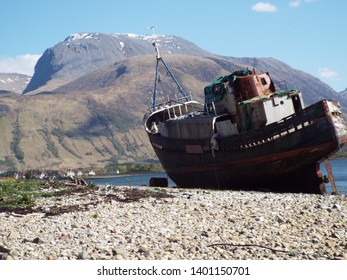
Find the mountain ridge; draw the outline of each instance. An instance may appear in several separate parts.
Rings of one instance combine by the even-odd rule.
[[[31,76],[23,74],[17,73],[0,73],[0,90],[7,91],[12,91],[12,92],[21,94],[28,84],[30,82]]]
[[[151,43],[155,39],[160,47],[161,53],[188,53],[194,55],[206,55],[211,54],[188,41],[179,37],[167,35],[146,35],[124,34],[86,33],[76,33],[68,37],[63,41],[50,48],[47,49],[37,62],[34,74],[30,82],[23,93],[27,93],[38,89],[38,88],[48,84],[53,79],[57,80],[59,85],[69,82],[81,76],[106,65],[121,61],[130,57],[147,54],[153,54],[153,47]],[[55,90],[56,84],[48,86],[48,90]]]
[[[155,39],[160,49],[160,53],[165,55],[178,54],[190,55],[210,58],[218,63],[223,69],[230,69],[230,72],[235,69],[234,65],[241,67],[253,67],[259,71],[270,72],[274,79],[279,81],[285,80],[288,87],[301,89],[305,94],[305,100],[306,104],[311,104],[316,101],[323,98],[333,98],[343,103],[343,107],[347,109],[347,96],[339,94],[327,85],[322,82],[318,79],[302,71],[300,75],[291,75],[291,73],[298,73],[299,70],[294,69],[274,58],[236,57],[229,57],[216,55],[200,48],[194,44],[186,40],[176,36],[168,35],[142,35],[113,33],[115,34],[95,33],[90,32],[88,33],[76,33],[71,35],[51,48],[47,49],[37,63],[35,67],[35,72],[30,82],[23,93],[28,94],[35,94],[42,91],[53,92],[58,92],[63,89],[66,90],[66,84],[71,84],[75,80],[94,71],[115,63],[119,63],[132,57],[144,55],[154,55],[154,51],[152,43]],[[122,71],[121,67],[118,71]]]

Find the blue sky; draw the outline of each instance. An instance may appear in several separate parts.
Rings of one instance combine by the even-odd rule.
[[[225,56],[246,57],[272,57],[280,60],[292,67],[309,73],[326,83],[338,92],[347,88],[347,1],[343,0],[220,0],[216,1],[194,0],[149,0],[143,1],[125,0],[5,0],[0,5],[0,72],[15,72],[32,74],[35,62],[46,49],[55,45],[73,33],[81,32],[128,33],[144,34],[151,33],[145,28],[152,25],[157,25],[156,33],[180,36],[211,52]]]

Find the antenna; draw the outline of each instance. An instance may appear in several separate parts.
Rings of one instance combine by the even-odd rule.
[[[152,31],[152,35],[155,35],[154,29],[160,27],[157,25],[153,25],[146,28],[146,30],[147,30],[151,29]]]
[[[153,25],[146,28],[146,30],[147,30],[151,29],[152,31],[153,40],[152,44],[154,47],[157,54],[157,59],[160,59],[161,58],[158,46],[156,40],[155,28],[159,27],[157,26],[159,25]]]
[[[153,111],[155,111],[156,103],[157,87],[157,83],[159,80],[159,75],[158,71],[159,67],[159,61],[163,64],[167,71],[178,87],[179,91],[183,94],[184,98],[188,101],[189,100],[187,95],[182,88],[171,71],[162,58],[159,52],[159,49],[156,40],[156,36],[154,30],[154,29],[159,26],[152,26],[146,27],[146,30],[150,29],[152,30],[153,40],[152,44],[154,47],[157,54],[156,57],[156,74],[154,87],[153,91],[152,110]]]

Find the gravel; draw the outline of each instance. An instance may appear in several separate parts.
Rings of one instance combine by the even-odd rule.
[[[234,259],[240,260],[289,259],[347,259],[347,197],[339,195],[283,194],[260,192],[166,188],[136,187],[115,187],[82,194],[74,194],[53,198],[45,198],[37,201],[37,210],[27,214],[4,212],[0,213],[0,259],[17,260],[67,260],[71,259],[92,260],[104,260],[109,259],[124,260],[160,260],[175,259],[179,260]],[[66,209],[59,213],[58,209]],[[52,215],[51,209],[56,209]]]

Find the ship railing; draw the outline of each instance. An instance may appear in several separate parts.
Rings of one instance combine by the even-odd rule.
[[[211,104],[207,104],[205,101],[204,108],[204,112],[203,110],[204,114],[205,114],[209,116],[211,115],[216,116],[217,116],[217,112],[216,109],[215,104],[212,100]]]
[[[186,93],[186,96],[182,96],[178,97],[176,94],[174,97],[174,99],[169,96],[165,97],[163,96],[160,98],[155,100],[157,101],[153,104],[153,98],[151,98],[149,105],[148,103],[149,110],[153,112],[169,106],[173,106],[176,104],[183,104],[192,100],[192,96],[190,91],[189,93]]]
[[[233,149],[244,149],[256,146],[273,141],[280,138],[304,128],[315,123],[319,121],[327,115],[327,112],[324,105],[324,100],[308,107],[304,110],[302,110],[279,121],[268,125],[262,128],[245,132],[240,134],[232,135],[233,139],[232,143],[228,141],[219,141],[220,148],[229,149],[231,145]]]
[[[150,110],[151,113],[158,111],[165,111],[164,119],[176,119],[186,117],[191,113],[195,114],[199,114],[203,112],[204,112],[203,107],[203,105],[199,105],[199,103],[197,102],[192,102],[191,93],[190,94],[188,99],[188,101],[186,97],[182,97],[174,99],[170,99],[169,97],[163,101],[165,99],[161,99],[161,101],[156,103],[154,107],[154,111]]]
[[[175,102],[175,103],[170,106],[165,107],[167,114],[167,119],[179,119],[188,117],[194,115],[199,114],[203,112],[202,107],[194,104],[190,104],[186,102],[182,103]]]

